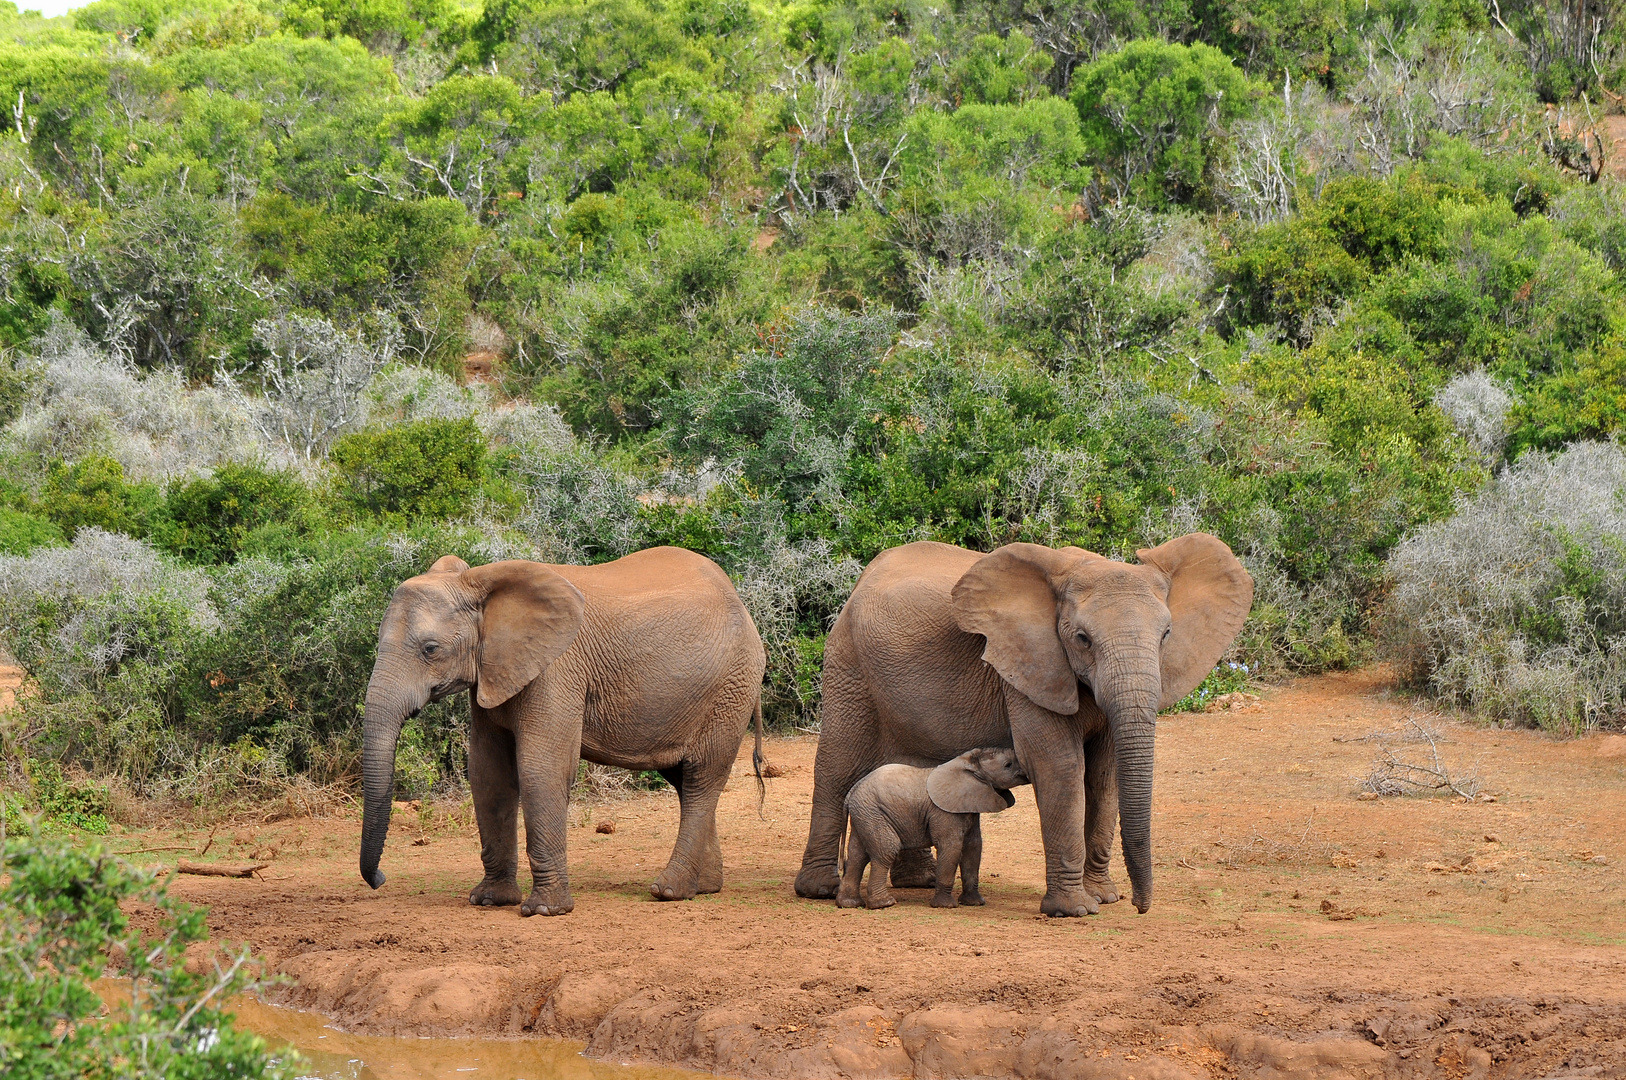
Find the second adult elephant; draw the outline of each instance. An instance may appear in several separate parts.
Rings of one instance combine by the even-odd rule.
[[[390,817],[396,744],[403,722],[429,702],[470,689],[469,779],[480,837],[484,875],[468,898],[477,905],[521,904],[521,914],[560,915],[573,909],[566,866],[567,804],[579,759],[638,770],[659,770],[680,795],[680,822],[673,854],[650,888],[659,899],[683,899],[722,888],[723,867],[714,818],[718,800],[755,710],[760,751],[760,692],[766,657],[754,624],[725,574],[712,561],[680,548],[655,548],[596,566],[565,566],[513,560],[475,567],[449,555],[398,588],[381,624],[378,653],[366,697],[363,765],[365,800],[360,866],[363,878],[376,889],[385,881],[378,868]],[[523,805],[532,891],[522,904],[517,881],[517,810]]]
[[[1210,535],[1190,534],[1138,553],[1139,565],[1114,561],[1080,549],[1011,544],[986,554],[926,541],[884,551],[867,567],[827,639],[823,675],[823,700],[810,832],[795,890],[804,897],[834,897],[847,791],[862,777],[886,762],[932,767],[976,746],[1013,746],[1034,787],[1045,851],[1047,889],[1040,910],[1059,917],[1092,914],[1119,897],[1108,871],[1114,827],[1121,816],[1123,851],[1137,909],[1146,912],[1152,900],[1150,822],[1156,713],[1194,689],[1233,641],[1250,609],[1254,583],[1226,544]]]

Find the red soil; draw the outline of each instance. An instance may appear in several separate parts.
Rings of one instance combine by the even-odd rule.
[[[919,890],[888,911],[843,910],[793,897],[810,796],[815,739],[772,740],[768,756],[786,775],[771,782],[763,821],[743,753],[719,817],[728,881],[723,893],[686,903],[656,904],[646,892],[676,833],[676,799],[667,791],[578,808],[570,837],[575,913],[552,919],[468,906],[464,896],[481,871],[472,827],[444,813],[421,830],[412,812],[399,813],[383,860],[390,882],[375,894],[357,876],[358,821],[308,818],[222,829],[211,855],[226,861],[271,860],[263,881],[179,878],[174,891],[211,908],[210,925],[222,941],[246,941],[294,980],[280,1000],[327,1014],[350,1030],[380,1034],[556,1036],[585,1039],[594,1057],[669,1063],[749,1077],[1305,1077],[1626,1077],[1626,735],[1566,741],[1431,718],[1451,768],[1474,769],[1493,801],[1414,797],[1361,800],[1356,793],[1381,745],[1364,737],[1398,730],[1416,710],[1371,672],[1303,680],[1239,711],[1166,717],[1160,729],[1154,827],[1157,898],[1145,917],[1122,902],[1089,919],[1051,920],[1037,916],[1044,872],[1031,791],[1019,791],[1017,808],[986,820],[982,909],[932,910]],[[121,836],[119,846],[202,843],[206,831]],[[1417,760],[1428,745],[1392,741],[1395,753]]]

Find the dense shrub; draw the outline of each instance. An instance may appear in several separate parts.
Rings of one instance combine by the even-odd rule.
[[[287,528],[299,528],[302,516],[312,509],[311,495],[296,477],[286,472],[269,471],[252,464],[229,463],[215,470],[212,476],[173,486],[166,494],[163,521],[154,538],[160,546],[192,564],[211,564],[232,562],[255,529],[274,524]]]
[[[1397,543],[1449,516],[1506,463],[1619,434],[1626,417],[1626,243],[1620,194],[1570,103],[1551,121],[1536,96],[1579,84],[1529,14],[1503,4],[1506,28],[1468,5],[1350,10],[1333,1],[1227,0],[1184,5],[879,5],[503,0],[477,14],[441,3],[232,5],[106,0],[63,20],[0,14],[0,97],[14,113],[0,148],[0,629],[40,686],[0,730],[8,767],[38,805],[93,817],[98,789],[217,802],[353,780],[360,704],[380,615],[395,584],[442,554],[597,563],[661,542],[706,553],[734,578],[768,646],[767,714],[777,724],[815,724],[823,638],[860,566],[884,547],[925,537],[985,549],[1014,540],[1083,545],[1116,557],[1195,528],[1217,533],[1239,552],[1258,582],[1254,612],[1209,690],[1235,680],[1363,662]],[[402,733],[399,792],[461,784],[464,703],[426,708]],[[1567,629],[1538,619],[1518,631],[1545,671]],[[1614,85],[1619,28],[1599,24],[1593,79]]]
[[[343,496],[358,509],[377,516],[404,519],[438,519],[456,516],[465,510],[480,486],[486,451],[484,437],[471,418],[458,420],[428,419],[381,430],[358,432],[345,436],[333,445],[330,457],[337,472]]]
[[[63,533],[56,523],[46,518],[7,506],[0,505],[0,555],[25,555],[36,548],[63,543]]]
[[[1214,131],[1252,113],[1254,89],[1228,56],[1207,44],[1182,45],[1143,39],[1101,56],[1074,72],[1072,100],[1082,118],[1086,143],[1102,166],[1102,179],[1121,195],[1134,195],[1154,203],[1187,201],[1204,193],[1209,184]]]
[[[1579,443],[1558,454],[1527,453],[1449,520],[1424,527],[1398,545],[1388,564],[1394,582],[1385,618],[1385,645],[1408,681],[1442,698],[1508,724],[1536,726],[1562,733],[1626,724],[1626,452],[1616,443]]]

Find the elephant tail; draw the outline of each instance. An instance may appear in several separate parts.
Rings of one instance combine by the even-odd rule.
[[[760,689],[754,709],[755,740],[752,758],[753,767],[759,791],[758,811],[759,819],[763,817],[766,790],[764,777],[767,763],[763,751],[763,713]]]

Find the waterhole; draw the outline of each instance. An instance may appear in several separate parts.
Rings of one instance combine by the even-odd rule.
[[[288,1047],[298,1052],[303,1063],[299,1075],[310,1080],[695,1080],[703,1074],[669,1068],[608,1063],[582,1057],[582,1043],[547,1039],[497,1040],[466,1038],[383,1037],[348,1034],[331,1027],[323,1016],[263,1004],[254,999],[241,999],[233,1004],[237,1026],[263,1036],[272,1047]]]
[[[346,1033],[331,1026],[325,1016],[268,1005],[245,995],[229,1005],[237,1027],[261,1035],[279,1056],[291,1050],[299,1054],[299,1080],[697,1080],[708,1075],[675,1068],[605,1062],[582,1057],[583,1043],[541,1038],[510,1040],[365,1036]],[[95,981],[95,990],[110,1007],[128,1002],[128,983],[110,978]]]

